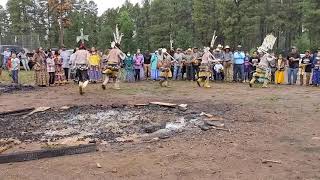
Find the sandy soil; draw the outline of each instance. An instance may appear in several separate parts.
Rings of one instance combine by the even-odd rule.
[[[213,84],[213,89],[198,89],[193,82],[180,82],[173,84],[171,89],[160,89],[157,83],[147,82],[134,84],[122,84],[123,88],[119,91],[111,90],[102,91],[99,85],[90,85],[86,90],[86,94],[82,97],[78,95],[76,86],[70,85],[62,87],[45,88],[37,91],[0,95],[0,112],[23,108],[45,106],[58,107],[66,105],[101,104],[128,104],[145,103],[151,101],[162,101],[176,103],[186,103],[196,110],[219,115],[227,119],[227,126],[233,131],[229,132],[212,130],[208,131],[184,132],[172,138],[151,143],[136,143],[114,144],[100,147],[100,151],[94,153],[55,158],[26,162],[0,165],[0,179],[119,179],[179,179],[183,180],[194,179],[255,179],[268,180],[301,179],[316,180],[320,179],[320,139],[320,124],[319,120],[320,110],[320,88],[293,86],[272,86],[268,89],[250,88],[243,84]],[[263,160],[279,161],[279,163],[262,163]],[[102,168],[97,168],[96,163],[101,164]]]

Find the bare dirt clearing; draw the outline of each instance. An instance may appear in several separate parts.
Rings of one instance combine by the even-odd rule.
[[[320,125],[319,121],[320,107],[319,103],[320,95],[320,89],[294,86],[273,86],[267,89],[251,89],[245,84],[213,84],[213,89],[200,89],[190,82],[176,82],[171,89],[161,89],[156,82],[144,82],[135,84],[123,84],[123,89],[119,91],[111,90],[101,91],[99,85],[90,85],[82,98],[77,93],[77,87],[72,85],[62,87],[46,88],[37,91],[21,92],[0,95],[0,107],[2,112],[24,108],[46,106],[57,108],[68,106],[87,107],[82,105],[105,106],[112,106],[142,104],[152,101],[158,101],[189,105],[188,111],[180,113],[185,115],[192,112],[205,112],[224,118],[224,122],[231,132],[213,130],[204,131],[199,128],[189,131],[183,131],[178,134],[167,139],[147,142],[142,141],[130,142],[109,142],[99,146],[100,151],[94,153],[62,157],[26,162],[0,165],[0,179],[138,179],[264,179],[320,179]],[[18,133],[12,133],[9,129],[1,135],[13,136]],[[153,112],[158,113],[154,109],[142,109],[138,112]],[[20,127],[31,128],[32,125],[25,124]],[[19,118],[13,119],[14,122],[19,122]],[[84,111],[80,108],[79,114]],[[101,168],[96,167],[98,162]],[[91,114],[97,114],[96,110]],[[28,148],[26,143],[24,148]]]

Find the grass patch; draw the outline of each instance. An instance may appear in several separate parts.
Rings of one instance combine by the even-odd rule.
[[[34,71],[27,71],[21,70],[23,71],[19,71],[19,83],[24,84],[34,84]],[[2,75],[0,77],[0,82],[7,83],[11,83],[12,81],[12,79],[10,75],[9,76],[9,71],[2,71]]]

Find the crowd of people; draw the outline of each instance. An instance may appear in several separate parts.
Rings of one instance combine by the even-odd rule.
[[[162,86],[161,73],[165,71],[160,69],[165,65],[168,73],[165,78],[175,81],[180,80],[193,81],[197,81],[200,87],[198,80],[201,75],[201,64],[208,59],[208,67],[211,73],[208,80],[220,82],[239,82],[244,83],[252,81],[255,73],[261,61],[263,53],[256,51],[251,54],[243,51],[240,44],[234,51],[227,45],[225,47],[218,45],[216,49],[211,47],[208,51],[200,50],[196,47],[183,50],[179,48],[173,50],[159,49],[152,53],[147,50],[142,53],[139,48],[133,55],[129,52],[125,53],[120,52],[120,47],[116,47],[119,51],[113,53],[113,49],[108,49],[103,53],[95,48],[88,49],[83,45],[73,50],[73,52],[69,51],[64,47],[54,51],[50,50],[44,51],[41,47],[34,51],[33,57],[28,58],[25,52],[10,52],[8,48],[2,53],[4,61],[3,68],[9,70],[13,83],[19,83],[19,75],[20,65],[21,63],[25,71],[30,71],[28,60],[34,63],[33,67],[35,80],[35,84],[39,86],[57,86],[66,84],[71,80],[79,83],[79,74],[84,72],[77,72],[79,61],[87,66],[85,73],[80,78],[85,78],[91,83],[103,83],[103,89],[109,81],[103,80],[104,74],[107,74],[107,70],[108,62],[112,56],[119,59],[118,79],[127,82],[136,82],[144,80],[159,80]],[[307,49],[302,57],[296,47],[292,47],[292,51],[286,55],[280,54],[269,53],[270,59],[267,63],[271,70],[270,83],[292,85],[297,83],[298,75],[300,80],[299,84],[309,86],[309,85],[320,86],[320,51],[312,53]],[[285,72],[287,72],[287,82],[285,82]]]

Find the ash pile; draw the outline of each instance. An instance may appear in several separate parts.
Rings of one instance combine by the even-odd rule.
[[[127,106],[128,105],[115,106],[82,106],[55,108],[44,108],[36,109],[31,112],[8,113],[0,115],[0,139],[12,139],[27,143],[51,143],[71,145],[83,144],[95,142],[104,143],[132,142],[137,141],[146,141],[154,139],[165,139],[184,131],[201,130],[205,131],[211,129],[230,131],[224,127],[224,119],[209,114],[196,112],[188,109],[186,105],[182,105],[151,103],[147,105]]]
[[[34,86],[30,85],[14,84],[4,84],[0,83],[0,94],[3,93],[11,93],[19,91],[32,91],[36,89]]]

